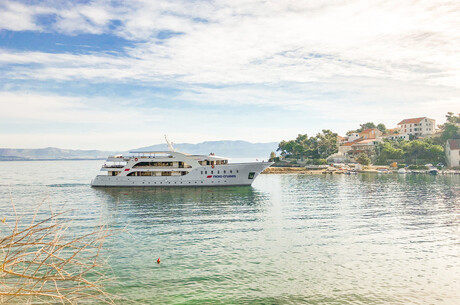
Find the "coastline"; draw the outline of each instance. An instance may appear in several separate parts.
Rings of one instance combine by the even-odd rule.
[[[321,174],[325,171],[324,169],[320,169],[314,170],[298,167],[269,167],[264,170],[261,174]]]
[[[347,172],[346,170],[336,169],[337,170],[323,169],[325,168],[314,170],[297,167],[270,167],[266,169],[260,174],[308,174],[312,175],[323,174],[346,174]],[[364,173],[385,174],[398,174],[397,169],[388,169],[388,172],[384,173],[379,172],[376,168],[367,168],[358,170],[354,173]],[[452,170],[448,169],[449,170],[443,170],[439,171],[440,176],[441,175],[456,174],[454,175],[460,174],[460,171],[456,170]],[[406,174],[428,174],[427,170],[411,170],[411,172]]]

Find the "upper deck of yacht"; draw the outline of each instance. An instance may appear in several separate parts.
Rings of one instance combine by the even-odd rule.
[[[198,162],[202,165],[222,165],[227,164],[230,159],[225,157],[217,156],[212,153],[208,155],[193,155],[185,153],[174,151],[130,151],[129,153],[133,155],[124,156],[122,155],[109,156],[106,161],[111,162],[127,162],[133,159],[138,160],[146,159],[151,160],[153,159],[158,160],[162,159],[163,160],[176,159],[185,161],[186,160],[193,160]]]

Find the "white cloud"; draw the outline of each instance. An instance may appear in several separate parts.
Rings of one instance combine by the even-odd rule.
[[[460,60],[458,50],[460,46],[460,6],[455,2],[444,1],[434,7],[430,2],[406,3],[388,1],[377,4],[364,1],[337,1],[325,6],[322,2],[237,1],[230,3],[226,1],[203,2],[175,1],[132,1],[121,7],[112,5],[107,1],[97,1],[87,4],[69,5],[60,10],[54,27],[58,32],[74,34],[78,32],[97,33],[110,32],[108,25],[112,20],[119,20],[121,24],[113,33],[129,39],[141,39],[135,47],[127,49],[128,55],[97,53],[89,55],[53,54],[33,52],[2,54],[3,61],[12,64],[34,63],[34,66],[13,67],[9,77],[19,78],[62,79],[74,78],[115,80],[126,79],[138,79],[146,81],[172,80],[185,83],[228,84],[243,84],[287,82],[326,82],[335,77],[355,77],[384,78],[408,82],[431,83],[459,87]],[[28,28],[36,11],[53,10],[46,3],[42,6],[25,9],[29,21],[25,23]],[[158,43],[157,34],[164,30],[183,33]],[[9,14],[19,11],[10,4]],[[195,22],[193,18],[208,21],[207,23]]]
[[[24,5],[6,1],[0,16],[0,29],[45,31],[50,30],[64,34],[91,33],[95,34],[108,33],[132,41],[133,45],[125,48],[124,52],[96,52],[89,54],[53,54],[42,52],[0,50],[0,67],[7,82],[19,79],[61,81],[66,80],[117,83],[129,82],[178,88],[183,92],[175,99],[207,106],[218,105],[264,107],[304,113],[306,118],[319,118],[325,121],[324,126],[311,127],[309,134],[331,126],[343,132],[364,120],[384,123],[391,126],[404,117],[428,115],[441,121],[446,111],[457,111],[460,87],[460,4],[456,1],[419,1],[415,2],[393,1],[246,1],[163,1],[135,0],[118,3],[103,0],[86,3],[66,2],[56,9],[54,0],[34,5]],[[71,113],[75,111],[93,122],[101,115],[102,107],[91,108],[89,99],[53,97],[34,97],[30,104],[23,95],[16,101],[17,105],[8,111],[8,116],[32,119],[18,112],[29,103],[35,111],[50,120],[54,117],[72,120]],[[158,115],[160,121],[172,112],[133,110],[127,117],[129,122],[145,114],[141,122],[146,121],[150,115]],[[56,22],[44,29],[36,20],[36,16],[44,13],[56,13]],[[230,139],[232,134],[221,129],[211,132],[196,127],[192,131],[208,139],[218,134]],[[173,114],[186,123],[195,115],[200,122],[207,121],[199,114],[191,114],[185,109]],[[156,36],[165,31],[179,34],[163,40]],[[118,119],[118,108],[108,114]],[[253,137],[242,130],[238,136]],[[295,134],[295,129],[283,130]],[[178,127],[188,128],[185,123]],[[43,107],[36,106],[37,100]],[[6,92],[0,98],[7,98]],[[60,113],[53,113],[57,107]]]
[[[161,118],[154,113],[159,111],[153,107],[145,109],[126,108],[121,102],[110,99],[99,97],[94,97],[90,99],[77,97],[68,97],[55,95],[34,93],[21,93],[4,91],[0,93],[0,119],[4,122],[8,120],[12,122],[20,120],[25,120],[29,122],[64,123],[70,124],[71,123],[92,124],[106,126],[118,125],[123,126],[140,122],[153,122],[157,121]]]
[[[54,12],[54,9],[45,7],[37,6],[30,6],[23,4],[11,1],[6,1],[0,4],[0,30],[3,29],[15,31],[24,31],[29,30],[38,31],[42,29],[40,25],[36,23],[36,16],[41,14],[45,14]]]
[[[349,76],[382,77],[407,81],[444,83],[451,86],[458,84],[460,64],[458,52],[460,41],[460,22],[459,5],[455,2],[444,1],[434,6],[429,2],[406,3],[388,1],[377,4],[364,1],[337,1],[325,6],[323,2],[275,1],[216,1],[212,2],[166,1],[132,1],[121,7],[112,5],[107,1],[98,1],[87,4],[70,5],[59,10],[55,31],[72,34],[78,32],[97,33],[110,32],[108,25],[113,19],[122,22],[113,33],[129,39],[142,40],[134,48],[128,49],[128,56],[119,55],[115,58],[106,54],[82,55],[65,60],[66,55],[22,53],[16,57],[41,57],[36,67],[19,68],[13,69],[14,74],[24,77],[59,78],[65,77],[98,78],[103,77],[108,79],[129,78],[157,81],[159,77],[194,83],[229,84],[240,83],[262,83],[284,81],[325,81],[334,76]],[[159,44],[155,35],[163,30],[182,33]],[[43,6],[26,9],[25,15],[52,9],[46,2]],[[104,65],[87,68],[92,60]],[[24,59],[18,59],[9,63],[23,63]],[[209,22],[194,22],[195,17]],[[62,69],[62,73],[55,73],[57,69]],[[10,9],[11,15],[18,10]]]

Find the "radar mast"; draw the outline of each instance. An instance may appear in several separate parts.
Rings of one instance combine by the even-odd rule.
[[[165,134],[165,139],[167,143],[169,151],[174,152],[175,152],[175,149],[173,147],[173,143],[168,140],[166,135]]]

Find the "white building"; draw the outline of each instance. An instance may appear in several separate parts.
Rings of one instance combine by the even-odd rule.
[[[361,138],[361,137],[360,133],[354,132],[356,133],[351,133],[348,137],[347,142],[352,142],[357,140]]]
[[[404,119],[397,125],[400,129],[400,135],[408,138],[411,135],[417,137],[428,135],[435,133],[435,120],[425,117],[421,117],[419,118]]]
[[[445,152],[446,152],[447,167],[460,167],[460,139],[449,139],[451,140],[447,140]]]
[[[383,137],[390,140],[409,140],[409,135],[405,134],[401,134],[401,132],[400,128],[393,128],[391,129],[387,129],[386,134],[387,135]]]

